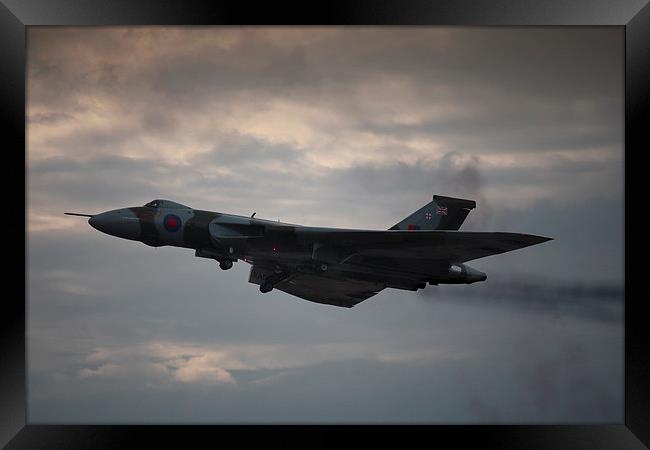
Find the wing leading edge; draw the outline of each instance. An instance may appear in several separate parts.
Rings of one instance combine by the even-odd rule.
[[[409,259],[413,258],[432,259],[457,263],[461,263],[488,256],[508,252],[552,240],[552,238],[527,234],[500,232],[470,232],[430,230],[402,231],[395,230],[381,231],[349,230],[335,231],[327,231],[319,230],[311,232],[307,228],[303,232],[309,239],[322,244],[353,249],[357,254]]]

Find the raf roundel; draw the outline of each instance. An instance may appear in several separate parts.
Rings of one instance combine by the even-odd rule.
[[[182,224],[181,219],[177,216],[173,214],[169,214],[165,216],[163,224],[164,224],[164,228],[169,232],[176,232],[181,228]]]

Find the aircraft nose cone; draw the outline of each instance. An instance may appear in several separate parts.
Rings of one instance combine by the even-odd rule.
[[[98,229],[99,229],[97,225],[97,217],[100,215],[95,215],[90,218],[89,217],[88,224],[91,225],[93,228]]]
[[[110,211],[95,215],[88,220],[89,225],[101,232],[114,236],[127,239],[138,240],[140,233],[140,224],[138,219],[130,211],[121,209]]]
[[[98,214],[91,217],[88,221],[89,225],[98,230],[103,232],[106,221],[105,218],[101,218],[105,214]]]

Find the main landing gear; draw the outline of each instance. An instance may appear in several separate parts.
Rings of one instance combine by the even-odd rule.
[[[260,292],[265,293],[272,291],[274,287],[274,285],[278,283],[288,277],[288,273],[276,273],[276,274],[268,276],[260,286],[259,288]]]
[[[219,261],[219,267],[223,270],[228,270],[232,268],[233,266],[233,261],[229,259],[225,260],[223,260]]]

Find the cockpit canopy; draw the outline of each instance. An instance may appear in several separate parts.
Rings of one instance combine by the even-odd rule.
[[[171,201],[162,199],[156,199],[144,205],[145,207],[158,208],[181,209],[181,208],[188,209],[192,209],[188,206],[184,205]]]

